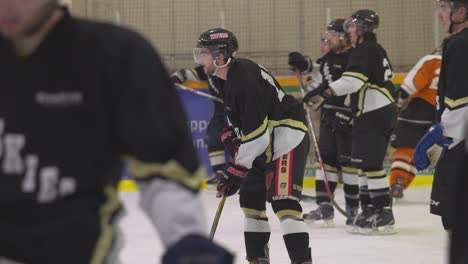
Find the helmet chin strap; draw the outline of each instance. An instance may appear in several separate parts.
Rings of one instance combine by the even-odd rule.
[[[217,65],[216,60],[213,60],[213,63],[215,67],[215,70],[213,74],[211,75],[216,75],[218,70],[222,68],[225,68],[226,67],[231,63],[232,59],[230,58],[228,58],[227,62],[225,64],[221,65]]]
[[[48,5],[46,5],[42,11],[43,11],[42,15],[41,16],[36,22],[36,23],[29,28],[25,33],[24,35],[27,37],[28,37],[32,35],[38,31],[48,20],[51,16],[57,6],[58,6],[57,1],[53,1]]]

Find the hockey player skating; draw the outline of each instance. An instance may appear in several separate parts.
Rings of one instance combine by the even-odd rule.
[[[249,60],[234,58],[239,46],[237,40],[232,32],[220,28],[208,30],[200,35],[195,53],[196,62],[202,65],[208,75],[213,74],[224,80],[224,100],[228,118],[232,127],[223,134],[223,141],[228,143],[240,136],[241,142],[234,159],[229,162],[218,185],[218,191],[226,196],[235,195],[240,188],[240,206],[244,213],[244,236],[248,263],[269,263],[268,248],[270,229],[266,212],[266,201],[270,202],[274,211],[279,219],[285,244],[292,263],[312,263],[309,242],[308,229],[302,218],[302,209],[299,202],[302,189],[304,169],[309,146],[305,113],[301,103],[286,93],[269,72],[261,66]]]
[[[168,248],[161,263],[187,263],[186,259],[200,259],[199,263],[232,263],[232,256],[206,238],[206,225],[200,201],[197,195],[203,176],[199,167],[184,114],[175,90],[158,56],[147,42],[134,32],[107,24],[93,22],[75,18],[53,0],[1,0],[0,5],[0,84],[2,91],[0,98],[0,158],[3,165],[0,170],[0,263],[46,263],[50,264],[117,263],[117,250],[121,244],[115,224],[121,210],[116,189],[123,167],[123,156],[128,161],[131,173],[139,180],[141,191],[141,206],[160,233],[163,244]]]
[[[359,191],[357,170],[351,167],[351,141],[352,119],[351,108],[345,106],[345,100],[347,96],[330,97],[326,98],[325,103],[321,111],[321,119],[320,132],[318,144],[321,154],[331,192],[335,191],[339,178],[340,173],[344,184],[345,199],[346,201],[346,210],[350,217],[346,223],[351,224],[357,214],[359,205]],[[351,45],[348,37],[344,31],[344,19],[336,19],[328,24],[325,36],[330,51],[321,58],[320,71],[322,77],[321,86],[329,88],[329,84],[339,79],[345,70],[348,62],[348,58],[351,51]],[[316,176],[316,200],[318,208],[303,215],[304,219],[313,221],[324,220],[327,226],[333,226],[334,210],[327,193],[324,180],[324,176],[321,169],[317,169]],[[314,93],[312,92],[304,97],[304,102],[308,103]],[[289,60],[291,65],[298,68],[297,62]]]
[[[207,145],[209,158],[212,169],[212,176],[207,181],[208,184],[213,184],[218,182],[218,175],[222,172],[226,164],[225,149],[223,142],[221,141],[221,137],[223,130],[227,125],[226,117],[223,104],[217,101],[213,101],[214,107],[214,111],[207,127],[205,141]],[[208,76],[204,73],[203,66],[199,66],[193,69],[182,69],[171,75],[171,82],[181,84],[187,80],[194,81],[207,81],[210,94],[218,98],[222,99],[222,92],[223,80],[222,80],[215,76]]]
[[[425,169],[430,162],[426,152],[432,150],[434,145],[439,145],[444,148],[435,169],[433,186],[431,196],[431,213],[440,215],[445,229],[451,229],[455,220],[454,214],[459,210],[463,210],[451,199],[456,192],[458,183],[461,179],[466,177],[465,165],[468,161],[464,148],[465,135],[464,130],[468,121],[468,90],[465,86],[468,82],[468,77],[466,73],[468,68],[468,57],[466,51],[468,47],[468,0],[448,0],[439,2],[440,6],[438,10],[443,27],[451,34],[444,42],[441,69],[437,94],[437,113],[436,124],[431,127],[415,147],[414,162],[418,170]],[[458,251],[456,254],[466,254],[466,251]]]
[[[406,105],[399,115],[395,131],[391,138],[391,144],[395,149],[392,162],[389,180],[390,180],[391,194],[394,198],[403,198],[403,192],[412,182],[417,172],[413,162],[414,147],[428,129],[435,122],[435,114],[436,96],[440,70],[441,60],[440,49],[438,49],[435,54],[426,55],[413,67],[406,77],[401,86],[401,96]]]
[[[394,95],[394,87],[391,81],[393,76],[392,68],[385,51],[377,42],[375,31],[379,25],[379,16],[372,10],[357,10],[345,23],[345,29],[350,36],[351,42],[355,46],[350,55],[347,67],[341,78],[330,84],[330,88],[324,87],[314,90],[311,95],[334,96],[351,95],[351,106],[355,115],[352,133],[352,162],[359,171],[359,189],[362,211],[353,221],[354,228],[349,229],[351,233],[374,234],[391,234],[395,232],[393,228],[395,221],[392,210],[390,206],[391,202],[388,182],[383,167],[383,163],[390,135],[396,120],[396,107]]]

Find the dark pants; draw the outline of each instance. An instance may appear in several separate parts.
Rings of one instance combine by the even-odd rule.
[[[468,263],[468,190],[467,192],[468,184],[468,154],[465,149],[463,166],[460,171],[456,174],[457,178],[455,182],[453,194],[451,197],[449,221],[451,221],[452,229],[450,240],[450,264],[464,264]]]
[[[388,182],[383,168],[383,164],[390,136],[396,123],[396,106],[392,104],[376,110],[363,114],[355,119],[352,135],[352,160],[356,168],[360,170],[360,187],[361,205],[364,206],[372,204],[374,207],[379,208],[390,205],[390,200]]]

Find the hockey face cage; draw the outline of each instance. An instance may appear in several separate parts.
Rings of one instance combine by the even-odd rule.
[[[451,25],[450,23],[449,34],[453,33],[453,25],[461,24],[467,21],[468,19],[468,1],[466,0],[435,0],[434,3],[435,3],[435,7],[438,12],[445,13],[450,13],[450,19]],[[457,21],[453,19],[453,13],[459,10],[462,7],[464,7],[466,11],[465,15],[463,19]]]

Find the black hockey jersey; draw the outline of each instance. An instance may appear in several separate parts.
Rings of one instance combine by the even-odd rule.
[[[437,119],[443,125],[444,135],[453,139],[453,143],[449,148],[453,147],[465,139],[464,129],[467,125],[468,121],[468,76],[467,72],[468,68],[468,29],[465,29],[449,37],[444,46],[440,76],[439,81],[437,104]]]
[[[355,47],[351,52],[346,70],[341,78],[330,85],[336,95],[340,96],[347,94],[351,94],[351,106],[356,114],[356,116],[378,109],[395,102],[395,89],[392,82],[393,74],[391,65],[385,50],[375,41],[370,40],[362,43]]]
[[[265,68],[247,59],[236,59],[229,68],[224,86],[225,97],[224,101],[229,120],[235,128],[239,129],[242,142],[236,158],[236,162],[248,168],[252,168],[252,163],[258,158],[265,163],[276,159],[294,149],[302,140],[306,134],[307,128],[305,114],[302,104],[290,95],[287,95],[280,85]]]
[[[90,22],[73,18],[67,13],[32,54],[25,57],[19,57],[7,40],[0,39],[0,206],[17,204],[30,205],[53,202],[74,195],[87,194],[102,190],[105,186],[116,185],[121,176],[123,165],[122,157],[127,157],[131,173],[138,179],[147,179],[154,176],[176,181],[193,191],[197,191],[203,178],[182,107],[177,94],[159,57],[148,43],[135,33],[109,24]]]
[[[322,80],[321,85],[328,87],[333,82],[340,78],[346,69],[348,62],[349,57],[351,50],[347,50],[345,52],[338,54],[332,51],[328,52],[325,56],[321,58],[320,63],[320,72],[322,76]],[[346,95],[342,96],[338,96],[330,97],[326,98],[326,105],[338,106],[343,107],[345,101]]]

